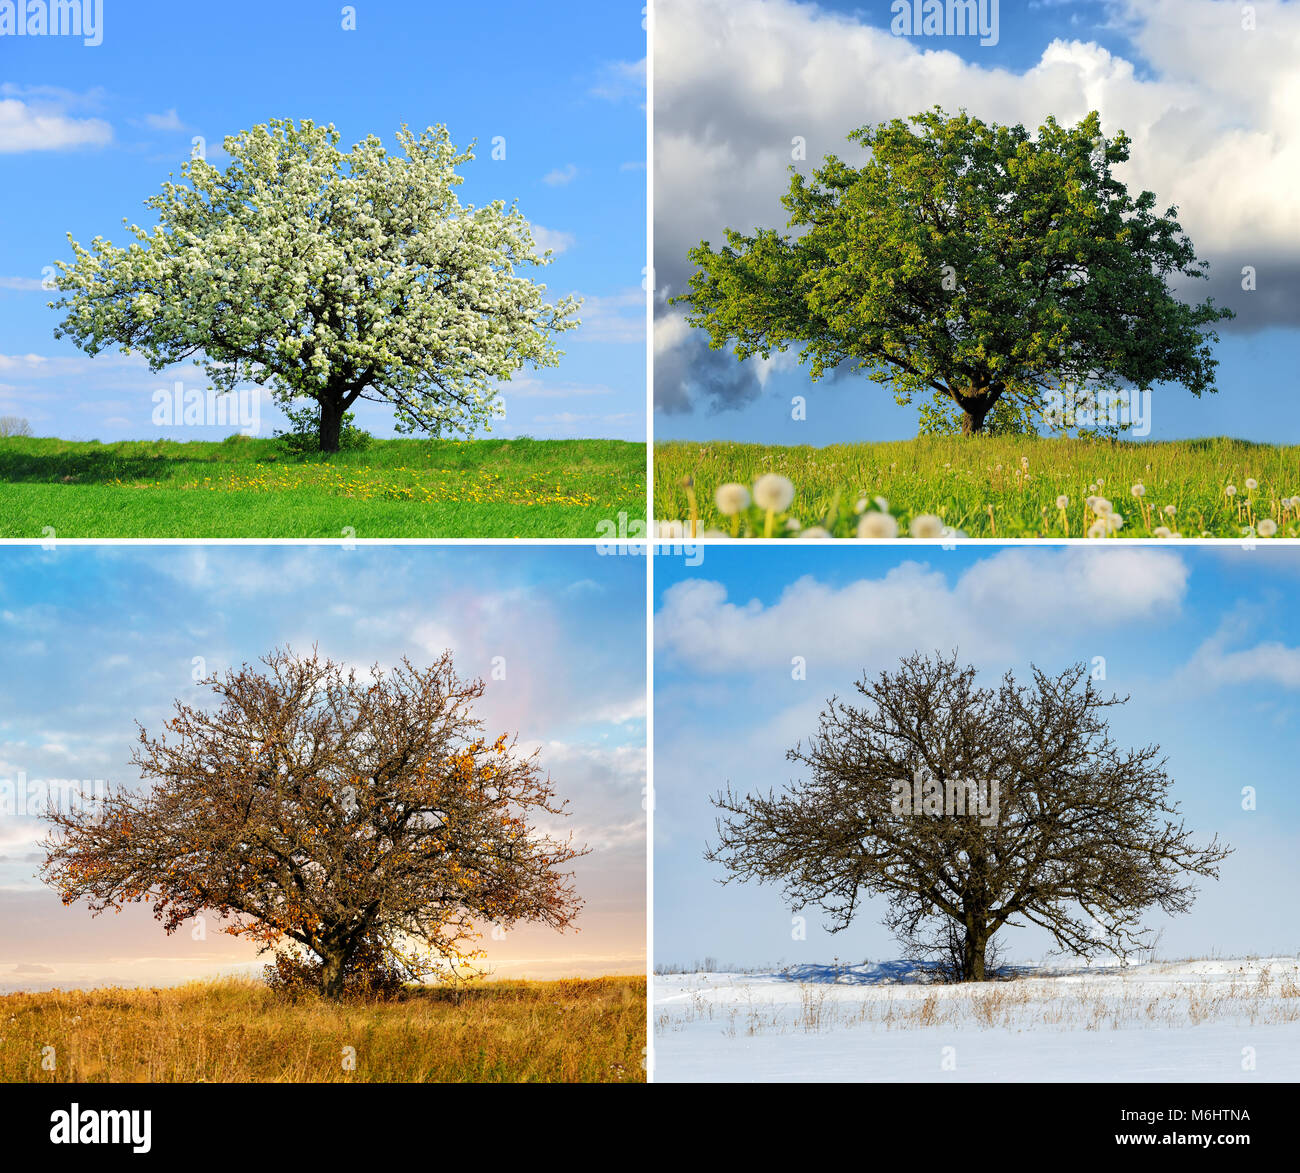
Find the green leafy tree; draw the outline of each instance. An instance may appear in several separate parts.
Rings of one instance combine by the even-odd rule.
[[[726,245],[715,251],[706,240],[688,254],[698,267],[690,282],[688,322],[708,329],[714,350],[732,343],[739,359],[799,346],[814,379],[843,364],[889,386],[901,405],[922,393],[960,408],[964,433],[980,432],[994,406],[1007,400],[1036,413],[1052,390],[1087,386],[1094,393],[1179,381],[1195,395],[1214,390],[1213,322],[1234,316],[1211,301],[1189,306],[1173,296],[1172,278],[1207,276],[1172,208],[1158,215],[1154,193],[1131,196],[1113,169],[1130,157],[1126,134],[1106,140],[1096,111],[1071,128],[1049,117],[1034,136],[1022,126],[989,125],[963,112],[952,118],[937,109],[857,130],[848,137],[871,153],[861,168],[829,155],[809,179],[795,172],[782,202],[789,214],[788,233],[759,228],[752,236],[728,229]]]
[[[115,342],[126,353],[141,352],[155,371],[193,357],[221,392],[247,381],[267,387],[283,407],[305,399],[315,404],[322,452],[338,451],[344,413],[360,398],[388,404],[399,432],[472,432],[501,412],[495,386],[525,365],[557,366],[553,335],[577,326],[577,300],[543,301],[544,288],[516,270],[551,263],[550,250],[537,254],[530,224],[515,206],[497,200],[480,208],[458,202],[456,168],[474,155],[456,148],[441,124],[416,135],[404,126],[396,137],[404,153],[389,154],[373,134],[345,153],[333,125],[274,120],[225,139],[226,170],[195,157],[182,166],[182,183],[168,181],[146,204],[158,214],[154,229],[128,225],[136,240],[123,249],[97,235],[88,249],[71,239],[76,261],[59,263],[58,288],[66,295],[50,305],[68,311],[55,336],[67,335],[92,356]]]

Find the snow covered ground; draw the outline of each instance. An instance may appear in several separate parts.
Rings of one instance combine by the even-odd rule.
[[[1180,1082],[1300,1080],[1300,961],[1294,958],[1161,962],[1129,967],[1058,968],[1014,967],[1014,976],[991,983],[951,985],[929,983],[924,972],[904,963],[849,967],[805,966],[767,973],[699,973],[653,977],[656,1081],[1133,1081]]]

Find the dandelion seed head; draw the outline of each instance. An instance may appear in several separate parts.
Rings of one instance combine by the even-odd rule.
[[[889,539],[898,537],[898,523],[890,514],[882,512],[872,511],[863,515],[857,528],[857,534],[859,538]]]
[[[941,518],[933,514],[921,514],[912,519],[909,529],[911,537],[921,539],[932,539],[942,536],[944,524]]]
[[[794,485],[788,478],[775,473],[769,473],[755,480],[753,496],[755,502],[764,510],[774,512],[781,512],[790,506],[794,498]]]
[[[743,485],[736,483],[726,483],[719,486],[715,492],[715,503],[720,513],[726,516],[733,516],[745,509],[749,506],[751,500],[749,490]]]

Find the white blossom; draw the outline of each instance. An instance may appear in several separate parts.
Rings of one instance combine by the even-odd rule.
[[[204,368],[218,392],[249,382],[266,386],[283,406],[303,397],[344,410],[360,398],[385,403],[394,410],[398,432],[471,433],[502,413],[497,387],[525,365],[555,366],[561,354],[551,337],[579,325],[574,297],[545,302],[545,288],[519,271],[551,263],[550,252],[538,253],[530,224],[513,204],[461,205],[456,196],[457,166],[473,158],[472,150],[458,151],[441,124],[416,135],[404,126],[396,137],[402,152],[390,155],[374,134],[343,152],[334,126],[276,119],[223,140],[230,162],[224,171],[199,158],[185,162],[181,182],[168,181],[147,203],[160,218],[153,230],[128,225],[135,240],[124,249],[97,235],[88,248],[71,239],[75,262],[59,262],[60,306],[68,311],[59,328],[92,356],[113,343],[144,355],[155,372],[190,357]]]

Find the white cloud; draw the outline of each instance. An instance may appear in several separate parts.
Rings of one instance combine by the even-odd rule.
[[[13,355],[0,354],[0,371],[17,376],[61,378],[82,377],[110,368],[121,369],[126,368],[148,373],[148,362],[140,354],[102,353],[98,355],[49,356],[32,353]],[[159,374],[159,382],[163,381],[166,376]]]
[[[28,277],[0,277],[0,289],[6,289],[18,291],[38,291],[45,288],[41,279]]]
[[[542,182],[552,186],[561,186],[566,185],[576,178],[578,171],[577,166],[571,163],[562,168],[556,169],[543,176]]]
[[[593,713],[591,719],[597,722],[610,722],[616,724],[623,724],[645,720],[647,715],[647,698],[643,691],[634,696],[613,699]]]
[[[56,106],[39,106],[14,98],[1,98],[0,103],[0,153],[42,150],[59,150],[87,146],[104,146],[112,140],[112,127],[103,119],[70,117]]]
[[[1262,684],[1287,689],[1300,689],[1300,647],[1290,647],[1278,641],[1262,641],[1250,647],[1233,650],[1229,647],[1233,635],[1241,630],[1240,623],[1226,622],[1216,633],[1200,645],[1180,674],[1181,681],[1193,687],[1214,688],[1237,685]]]
[[[670,351],[683,343],[691,332],[691,328],[687,323],[685,314],[676,310],[665,312],[654,321],[653,346],[656,355]]]
[[[636,61],[616,61],[604,66],[595,85],[590,89],[593,95],[610,101],[643,100],[647,82],[647,58]]]
[[[1143,548],[1095,550],[1070,546],[1052,551],[1006,548],[975,563],[950,584],[938,569],[919,561],[904,562],[881,575],[834,587],[807,575],[790,584],[773,604],[729,599],[724,584],[706,579],[679,582],[667,590],[655,624],[657,649],[699,673],[730,673],[787,665],[794,654],[829,664],[861,664],[866,659],[957,648],[966,656],[1003,659],[1043,647],[1044,637],[1078,630],[1081,624],[1113,625],[1177,611],[1186,590],[1188,568],[1176,553]]]
[[[1200,256],[1211,261],[1211,282],[1189,291],[1196,297],[1238,298],[1241,266],[1271,264],[1273,289],[1261,288],[1238,327],[1297,322],[1299,301],[1287,291],[1300,287],[1300,118],[1300,69],[1300,4],[1256,3],[1257,31],[1242,30],[1242,5],[1221,0],[1147,0],[1113,5],[1111,12],[1136,48],[1130,61],[1086,40],[1044,42],[1036,61],[1021,73],[908,41],[844,15],[789,0],[663,0],[656,8],[655,133],[656,268],[659,286],[679,294],[690,269],[686,251],[704,238],[717,245],[725,228],[784,227],[785,214],[778,201],[788,186],[794,136],[806,141],[806,171],[830,152],[859,163],[863,154],[845,139],[851,129],[939,105],[995,121],[1037,127],[1049,113],[1071,123],[1097,108],[1108,135],[1122,128],[1132,140],[1132,158],[1120,173],[1131,190],[1151,189],[1161,210],[1173,203]]]
[[[501,385],[500,390],[503,395],[508,395],[510,399],[522,398],[527,399],[564,399],[580,396],[605,395],[613,393],[606,385],[586,385],[567,382],[545,382],[535,377],[526,375],[516,375],[506,383]]]
[[[564,231],[554,230],[538,225],[532,225],[532,233],[539,253],[549,249],[557,256],[565,252],[576,243],[576,237],[572,234]]]
[[[177,110],[173,107],[160,114],[145,114],[144,123],[151,129],[163,131],[179,131],[187,129],[185,125],[178,116]]]
[[[583,295],[583,303],[578,315],[581,321],[580,336],[587,341],[645,344],[646,291],[637,286],[630,286],[614,294],[605,296]]]

